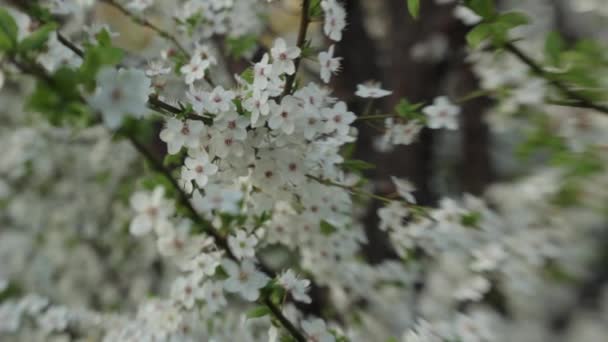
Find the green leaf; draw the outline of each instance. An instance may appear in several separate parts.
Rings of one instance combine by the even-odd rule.
[[[407,0],[407,3],[408,9],[412,17],[416,19],[419,17],[420,7],[420,1],[418,0]]]
[[[81,125],[88,125],[91,117],[88,107],[81,101],[79,89],[79,81],[78,72],[70,68],[62,67],[51,76],[52,80],[52,86],[45,82],[40,81],[36,83],[36,88],[28,100],[28,108],[36,112],[43,114],[49,121],[52,125],[59,125],[66,123]]]
[[[352,157],[355,151],[356,145],[357,144],[351,143],[347,143],[349,144],[345,144],[342,148],[341,154],[343,158],[347,159]]]
[[[5,8],[0,8],[0,50],[11,50],[17,46],[17,42],[18,28],[16,23],[13,18]]]
[[[33,50],[38,50],[42,48],[47,41],[51,32],[57,29],[57,24],[53,23],[48,23],[39,28],[21,41],[19,45],[19,50],[23,52]]]
[[[104,46],[90,46],[85,52],[84,60],[80,68],[80,71],[83,81],[89,90],[95,87],[95,78],[99,70],[106,65],[116,65],[123,59],[123,51],[117,48]]]
[[[320,18],[323,14],[323,13],[321,5],[321,0],[311,0],[310,5],[308,11],[309,12],[309,16],[311,19],[315,19]]]
[[[547,60],[552,64],[557,66],[560,62],[561,58],[561,54],[565,49],[566,44],[560,34],[556,32],[550,32],[547,36],[545,42],[544,50]]]
[[[107,29],[103,28],[105,29],[100,30],[95,36],[99,46],[110,47],[112,46],[111,37],[111,36]]]
[[[312,41],[310,40],[305,40],[304,43],[301,48],[301,58],[308,58],[314,56],[316,53],[315,49],[312,46]]]
[[[425,117],[418,110],[425,104],[421,103],[411,104],[406,98],[402,98],[398,104],[394,107],[395,112],[400,116],[406,119],[413,120],[418,119],[422,119]]]
[[[337,231],[337,229],[335,226],[324,220],[321,220],[320,223],[320,230],[322,234],[327,236],[331,235]]]
[[[475,211],[462,215],[461,218],[461,224],[466,227],[470,227],[475,228],[478,224],[481,219],[481,213]]]
[[[342,165],[346,169],[352,171],[361,171],[375,168],[375,165],[372,164],[361,160],[345,160]]]
[[[577,205],[582,193],[579,187],[575,182],[569,181],[562,185],[560,189],[551,201],[554,204],[561,207],[571,207]]]
[[[166,167],[176,167],[181,166],[185,157],[185,153],[183,150],[176,154],[168,154],[164,157],[163,164]]]
[[[254,79],[254,72],[253,68],[249,67],[248,66],[240,75],[240,77],[248,83],[253,83]]]
[[[494,16],[496,12],[494,2],[493,0],[467,0],[465,2],[468,7],[481,17],[485,19],[490,19]]]
[[[474,48],[478,47],[482,42],[491,36],[492,29],[490,24],[482,23],[473,28],[466,36],[466,39],[469,45]]]
[[[260,306],[249,310],[246,314],[247,318],[257,318],[265,316],[271,313],[270,309],[268,307],[264,306]]]
[[[498,16],[496,22],[503,24],[510,29],[519,26],[529,24],[530,20],[526,14],[519,12],[508,12]]]
[[[229,55],[236,58],[240,58],[244,56],[248,52],[252,50],[256,46],[257,40],[257,35],[245,35],[240,37],[226,37],[226,45],[229,51]]]

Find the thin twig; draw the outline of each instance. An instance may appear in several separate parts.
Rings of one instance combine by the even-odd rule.
[[[307,179],[308,178],[317,182],[325,185],[338,187],[346,190],[352,193],[352,194],[367,197],[381,201],[385,203],[398,202],[418,212],[423,216],[433,221],[437,221],[426,212],[427,208],[416,204],[401,200],[391,198],[373,193],[362,190],[356,187],[336,182],[329,179],[326,179],[311,175],[307,175]]]
[[[142,26],[150,29],[157,33],[159,36],[167,40],[173,44],[182,54],[188,58],[191,58],[191,55],[185,47],[179,42],[177,38],[165,30],[156,25],[144,18],[138,16],[134,14],[120,4],[113,0],[99,0],[102,2],[107,4],[112,7],[116,9],[128,17],[134,22]],[[207,74],[205,74],[203,79],[213,87],[215,87],[215,84]]]
[[[562,103],[564,104],[568,103],[569,106],[574,107],[590,108],[608,115],[608,107],[606,106],[595,103],[578,92],[572,89],[565,84],[558,80],[548,73],[537,63],[530,57],[512,43],[505,44],[505,50],[509,52],[519,59],[520,61],[529,66],[532,71],[539,76],[547,80],[571,99],[574,101],[572,103],[566,102]]]
[[[295,70],[293,74],[287,77],[285,87],[283,93],[283,97],[291,93],[294,85],[295,80],[304,51],[303,50],[306,39],[307,30],[310,22],[309,9],[310,11],[310,0],[302,0],[302,10],[300,23],[298,36],[297,41],[297,46],[301,51],[300,56],[294,60]]]
[[[152,30],[165,39],[170,41],[180,52],[189,57],[190,55],[188,52],[173,35],[166,31],[144,18],[137,16],[120,4],[113,0],[99,0],[104,3],[105,3],[119,11],[136,23],[140,25],[148,28]]]

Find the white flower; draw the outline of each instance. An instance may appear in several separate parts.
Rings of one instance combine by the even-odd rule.
[[[335,338],[327,329],[325,322],[321,319],[316,318],[302,321],[302,328],[308,337],[308,341],[321,342],[334,342]]]
[[[46,70],[53,72],[61,67],[78,68],[82,63],[82,59],[71,50],[67,48],[58,40],[56,31],[50,34],[46,44],[45,51],[38,55],[36,59]]]
[[[490,317],[486,313],[477,311],[468,315],[462,314],[458,314],[455,324],[456,335],[461,342],[480,342],[495,341],[496,337],[492,331],[496,330],[491,325]]]
[[[320,114],[318,110],[308,110],[303,113],[299,117],[300,122],[299,127],[303,127],[303,133],[305,138],[312,141],[314,137],[321,133],[325,131],[325,123],[322,119]]]
[[[310,285],[310,281],[306,279],[298,279],[295,273],[290,268],[279,277],[278,282],[284,289],[290,293],[294,300],[299,301],[305,303],[311,303],[311,298],[307,293]]]
[[[258,243],[258,239],[253,235],[248,235],[244,230],[240,230],[234,235],[230,235],[228,238],[228,243],[232,252],[236,258],[240,259],[247,258],[251,258],[255,257],[255,247]]]
[[[387,129],[387,138],[390,143],[397,145],[401,144],[404,145],[408,145],[414,142],[423,127],[417,120],[410,121],[405,124],[396,124],[392,118],[385,119],[385,125]]]
[[[478,24],[483,18],[476,14],[474,11],[467,7],[463,5],[457,5],[454,9],[453,13],[455,17],[459,19],[466,25],[470,26]]]
[[[458,119],[460,112],[460,108],[450,103],[447,97],[443,96],[435,98],[433,105],[428,106],[423,109],[423,113],[427,116],[428,121],[427,126],[432,129],[436,129],[445,128],[453,130],[458,129]]]
[[[340,101],[341,102],[336,103],[333,108],[327,108],[323,109],[322,114],[323,118],[326,119],[324,128],[326,133],[331,133],[337,130],[337,134],[343,136],[348,134],[350,129],[350,124],[355,121],[356,117],[353,112],[349,112],[344,102]]]
[[[239,203],[242,198],[242,192],[238,190],[229,188],[222,185],[210,183],[207,186],[205,190],[206,194],[203,198],[199,191],[195,191],[192,200],[193,200],[193,204],[198,211],[204,213],[210,213],[214,210],[225,213],[230,213],[234,214],[239,212]]]
[[[164,188],[157,186],[152,193],[146,192],[137,192],[130,198],[131,207],[135,210],[136,214],[130,225],[130,233],[136,236],[144,235],[161,223],[165,222],[168,218],[174,212],[174,208],[172,204],[164,198]]]
[[[444,340],[440,335],[438,328],[423,320],[417,322],[414,330],[411,329],[404,334],[403,338],[403,342],[443,342]]]
[[[49,305],[49,301],[47,298],[34,294],[28,294],[21,300],[20,307],[27,313],[31,315],[37,315],[44,309]]]
[[[231,155],[239,157],[244,153],[244,148],[242,143],[234,134],[239,134],[239,130],[227,130],[222,131],[215,131],[212,136],[210,141],[209,150],[211,155],[224,159]]]
[[[470,266],[473,271],[480,272],[492,271],[496,269],[499,265],[507,256],[507,255],[503,247],[499,244],[495,243],[492,243],[480,249],[477,249],[472,252],[474,259]]]
[[[224,283],[225,290],[231,292],[240,294],[245,299],[249,301],[254,301],[258,299],[259,295],[259,290],[267,284],[270,278],[258,271],[252,261],[248,260],[244,260],[239,266],[236,262],[226,259],[222,263],[222,265],[229,277]]]
[[[280,105],[276,104],[275,102],[271,102],[271,116],[268,122],[268,125],[271,129],[276,130],[280,129],[286,134],[292,134],[294,130],[295,126],[295,120],[297,117],[300,110],[297,99],[290,95],[283,97]]]
[[[198,297],[202,297],[200,283],[203,278],[202,272],[194,272],[186,277],[178,277],[173,283],[171,289],[171,298],[175,301],[182,304],[186,309],[192,309],[194,305],[195,301]]]
[[[267,116],[270,112],[270,107],[268,97],[268,93],[264,91],[254,91],[253,94],[244,101],[243,102],[243,107],[251,113],[250,121],[253,126],[257,123],[259,116]]]
[[[192,240],[191,231],[191,222],[185,218],[174,229],[173,225],[168,222],[163,223],[155,228],[158,235],[157,246],[159,252],[162,256],[169,257],[175,256],[185,252],[188,246],[188,243]]]
[[[269,83],[269,79],[272,75],[273,70],[271,69],[273,68],[272,64],[269,64],[269,54],[264,54],[260,62],[256,63],[254,66],[254,78],[253,87],[254,91],[261,91],[267,88]]]
[[[202,58],[197,54],[192,56],[188,64],[184,65],[180,68],[180,72],[185,76],[185,83],[189,85],[193,84],[197,80],[203,79],[206,71],[210,65],[210,61]]]
[[[168,118],[164,129],[160,133],[160,139],[167,143],[168,154],[177,154],[183,146],[190,148],[198,148],[200,144],[200,139],[203,134],[205,126],[201,121],[195,120],[189,120],[183,121],[173,118]]]
[[[357,90],[354,95],[364,98],[379,98],[387,96],[393,93],[390,91],[380,88],[379,84],[370,83],[370,84],[357,84]]]
[[[301,50],[297,47],[287,47],[285,41],[281,38],[275,39],[274,45],[271,49],[271,55],[273,59],[273,69],[278,73],[283,73],[291,75],[295,72],[295,68],[294,59],[300,56]]]
[[[201,293],[201,297],[205,302],[206,308],[209,313],[214,313],[219,311],[219,310],[227,305],[226,299],[224,295],[224,291],[223,284],[218,281],[206,281],[203,285]]]
[[[247,126],[249,125],[249,121],[246,117],[242,116],[235,112],[231,112],[229,113],[225,113],[214,120],[214,128],[216,128],[225,135],[229,134],[235,139],[241,141],[245,140],[247,136]]]
[[[329,83],[332,74],[334,74],[339,71],[340,67],[340,63],[341,57],[333,57],[334,51],[334,45],[331,45],[327,52],[323,51],[319,53],[318,57],[321,69],[320,70],[320,77],[325,83]]]
[[[234,108],[233,101],[235,97],[235,93],[233,91],[227,90],[220,86],[217,86],[205,99],[207,100],[204,101],[205,107],[204,106],[205,111],[213,114],[217,114],[222,112],[226,112]]]
[[[145,72],[148,77],[152,77],[156,76],[169,74],[171,71],[171,67],[165,66],[163,62],[164,61],[150,61]]]
[[[340,41],[342,38],[342,32],[346,25],[346,11],[338,1],[334,0],[324,0],[320,3],[325,13],[324,24],[323,29],[325,34],[333,41]]]
[[[477,275],[467,280],[457,288],[454,293],[454,298],[461,301],[478,301],[483,298],[484,294],[488,292],[491,286],[490,282],[484,277],[479,275]]]
[[[403,226],[404,219],[408,217],[410,212],[408,208],[404,204],[397,201],[393,201],[386,206],[379,208],[377,212],[381,222],[379,228],[382,230],[392,229],[395,230]]]
[[[541,105],[544,101],[547,89],[547,83],[544,79],[536,78],[535,79],[527,80],[523,85],[519,87],[514,89],[512,95],[512,101],[524,105]]]
[[[7,300],[0,303],[0,333],[9,333],[16,332],[20,328],[23,310],[18,304],[11,300]]]
[[[391,178],[397,189],[398,194],[409,203],[416,203],[415,197],[414,197],[412,193],[416,190],[415,186],[410,182],[409,181],[397,178],[398,177],[391,176]]]
[[[187,157],[184,162],[184,167],[182,168],[181,179],[183,183],[184,189],[187,193],[191,193],[193,189],[192,185],[192,181],[194,181],[200,190],[208,183],[208,177],[217,173],[218,167],[210,161],[206,153],[200,151],[191,156]]]
[[[154,2],[154,0],[132,0],[125,6],[128,8],[135,11],[142,11],[151,6]]]
[[[97,74],[97,86],[93,95],[89,100],[91,107],[101,112],[103,117],[104,122],[109,128],[114,129],[118,128],[125,116],[131,115],[137,118],[143,117],[148,111],[146,104],[150,90],[150,80],[143,71],[134,69],[123,69],[117,70],[112,67],[105,67]]]
[[[64,307],[56,306],[58,307],[52,307],[47,310],[39,317],[38,322],[42,329],[44,331],[48,333],[54,332],[58,332],[62,331],[67,328],[68,324],[70,320],[70,316],[68,310]]]

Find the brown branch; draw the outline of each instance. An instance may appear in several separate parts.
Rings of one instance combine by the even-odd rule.
[[[310,22],[310,0],[302,0],[302,10],[300,23],[298,36],[297,41],[297,47],[301,49],[300,56],[294,60],[295,70],[293,74],[287,77],[285,87],[283,93],[283,97],[291,93],[295,82],[295,80],[299,67],[302,57],[304,45],[306,40],[307,29]]]
[[[505,50],[512,54],[529,67],[537,75],[547,80],[573,101],[571,102],[564,102],[560,104],[568,106],[593,109],[608,115],[608,107],[606,106],[595,103],[578,92],[572,89],[565,84],[558,80],[548,73],[537,63],[530,57],[512,43],[505,44]]]
[[[113,0],[100,0],[100,2],[103,2],[116,9],[136,23],[144,27],[148,28],[152,30],[165,39],[170,41],[177,49],[185,55],[189,57],[190,56],[188,52],[179,42],[175,37],[166,31],[144,18],[135,15],[123,6],[120,4]]]
[[[137,16],[131,12],[123,6],[114,0],[99,0],[104,3],[105,3],[121,12],[123,14],[128,17],[134,22],[142,26],[150,29],[155,32],[160,36],[165,39],[169,41],[184,55],[189,58],[191,58],[191,56],[187,49],[178,41],[176,37],[144,18]],[[203,79],[213,87],[215,87],[214,83],[206,73]]]

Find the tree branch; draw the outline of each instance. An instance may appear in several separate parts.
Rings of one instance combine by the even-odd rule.
[[[123,134],[140,154],[147,160],[156,171],[161,173],[166,178],[177,193],[179,203],[185,207],[190,217],[195,223],[203,228],[203,230],[214,238],[216,245],[225,251],[228,257],[238,263],[239,261],[232,252],[224,236],[214,229],[210,222],[201,217],[192,205],[188,196],[179,185],[168,169],[134,136],[129,134]],[[275,317],[292,336],[299,342],[305,342],[306,338],[282,312],[278,306],[272,302],[268,295],[265,295],[258,300],[259,303],[267,306]],[[30,63],[29,64],[23,63],[12,56],[9,56],[9,60],[20,70],[24,73],[32,76],[43,81],[53,88],[58,86],[52,77],[46,73],[44,69],[36,64]],[[260,262],[259,266],[262,271],[272,278],[277,276],[269,267]],[[85,99],[80,97],[79,101],[86,105]]]
[[[291,93],[295,82],[295,80],[299,67],[302,58],[303,48],[305,43],[308,26],[310,22],[309,9],[310,11],[310,0],[302,0],[302,10],[297,43],[298,48],[300,48],[301,52],[300,56],[294,60],[295,70],[293,74],[287,77],[285,87],[283,92],[283,96],[287,95]]]
[[[566,95],[568,97],[574,101],[572,102],[563,102],[562,105],[567,105],[572,107],[576,107],[592,109],[605,114],[608,114],[608,106],[606,106],[595,103],[560,81],[555,79],[530,57],[512,43],[509,43],[505,45],[506,52],[507,51],[516,57],[530,68],[537,75],[547,80]]]

